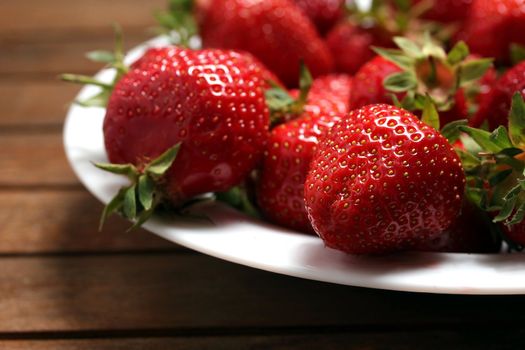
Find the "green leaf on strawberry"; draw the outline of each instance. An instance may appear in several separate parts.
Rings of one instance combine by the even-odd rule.
[[[190,47],[190,41],[197,33],[197,24],[193,14],[194,4],[194,0],[169,0],[168,9],[164,11],[159,11],[155,13],[155,17],[160,27],[158,31],[169,36],[173,44],[174,44],[186,47]]]
[[[457,120],[449,123],[442,128],[441,130],[441,134],[447,138],[449,142],[449,143],[454,144],[460,137],[461,133],[460,126],[466,126],[468,122],[466,119],[460,119],[462,120]]]
[[[434,129],[439,130],[440,128],[439,114],[430,96],[427,94],[425,97],[425,102],[423,108],[421,120],[428,125],[432,126]]]
[[[510,57],[513,64],[514,65],[515,65],[524,60],[525,60],[525,47],[521,45],[514,43],[510,45]]]
[[[525,149],[525,104],[523,101],[522,95],[518,92],[513,95],[511,108],[509,118],[509,135],[512,142],[516,147],[521,149]]]
[[[468,113],[465,97],[467,88],[476,80],[483,76],[492,64],[492,59],[472,59],[469,55],[469,50],[465,42],[458,42],[447,54],[443,48],[433,40],[429,34],[425,33],[419,43],[402,37],[397,37],[393,40],[400,49],[391,49],[373,48],[379,55],[398,66],[403,71],[393,73],[385,78],[383,82],[386,90],[396,93],[406,93],[401,102],[403,108],[413,111],[424,111],[426,105],[428,114],[430,104],[426,103],[427,95],[439,113],[442,124],[458,119],[466,118]]]
[[[457,150],[460,155],[467,178],[467,193],[470,200],[482,209],[492,213],[494,223],[502,223],[508,227],[522,223],[525,215],[525,145],[524,141],[525,135],[524,129],[525,123],[525,103],[520,93],[516,92],[513,96],[508,129],[501,125],[492,132],[465,126],[459,126],[460,130],[467,134],[470,139],[478,145],[481,149]],[[514,243],[510,241],[511,247],[517,247]]]
[[[153,160],[141,171],[131,164],[116,164],[96,163],[95,166],[103,170],[119,175],[125,175],[130,181],[130,185],[123,187],[112,199],[104,209],[101,218],[99,231],[108,217],[113,213],[118,212],[124,217],[135,222],[131,229],[138,227],[144,223],[154,212],[157,206],[162,203],[162,176],[168,171],[175,160],[180,148],[180,143],[167,150],[157,158]]]
[[[88,52],[86,55],[87,58],[95,62],[105,63],[107,68],[112,68],[116,71],[115,76],[110,83],[104,82],[90,76],[73,74],[61,74],[60,79],[67,82],[84,85],[92,85],[100,88],[100,92],[84,100],[75,101],[75,103],[84,107],[106,107],[108,100],[115,85],[128,70],[128,68],[124,63],[124,57],[122,33],[120,26],[114,24],[115,42],[114,52],[99,50]]]
[[[269,82],[272,87],[266,90],[265,94],[266,102],[271,113],[271,124],[274,126],[285,121],[287,121],[301,114],[307,101],[309,92],[311,88],[313,80],[311,73],[305,64],[302,61],[300,65],[299,88],[299,94],[297,98],[293,98],[288,91],[273,82]]]

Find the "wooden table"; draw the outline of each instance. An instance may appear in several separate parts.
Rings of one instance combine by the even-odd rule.
[[[164,7],[164,1],[114,0],[67,1],[63,0],[1,0],[0,13],[0,349],[310,349],[466,349],[519,349],[525,346],[525,298],[521,296],[493,297],[430,295],[382,291],[333,285],[282,276],[221,261],[172,244],[144,231],[124,233],[127,223],[117,218],[111,219],[101,234],[95,230],[102,207],[79,183],[66,162],[62,146],[62,124],[68,103],[79,89],[55,79],[60,72],[93,73],[99,67],[82,58],[85,51],[99,48],[112,49],[112,21],[122,23],[128,48],[151,36],[146,30],[153,25],[152,10]]]

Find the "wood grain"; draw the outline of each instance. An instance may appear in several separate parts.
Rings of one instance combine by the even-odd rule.
[[[525,320],[525,299],[520,296],[491,297],[431,295],[368,290],[291,278],[233,264],[202,255],[160,255],[6,258],[1,259],[0,280],[0,333],[10,332],[119,331],[143,331],[159,329],[190,333],[205,328],[240,333],[244,328],[263,327],[344,327],[349,330],[360,331],[367,329],[398,331],[416,331],[436,329],[477,329],[481,326],[492,329],[504,329],[521,326]]]
[[[62,143],[62,135],[59,133],[44,133],[26,134],[9,133],[0,135],[0,170],[0,186],[39,186],[59,185],[64,186],[78,185],[79,183],[76,177],[66,161]]]
[[[352,332],[331,334],[321,334],[311,333],[307,335],[282,334],[272,335],[249,336],[243,335],[234,337],[230,336],[214,337],[210,336],[198,337],[184,337],[113,339],[50,340],[44,341],[0,341],[0,348],[8,350],[89,350],[94,349],[117,350],[145,350],[149,349],[164,350],[191,350],[270,349],[276,350],[293,349],[311,350],[326,349],[373,350],[397,350],[416,349],[439,350],[445,349],[478,350],[490,349],[507,350],[512,350],[525,347],[524,330],[514,332],[494,331],[481,338],[479,332],[443,331],[433,331],[421,332],[416,335],[412,332],[399,332],[391,333],[371,332],[363,334],[357,334]]]
[[[79,1],[57,0],[47,0],[43,2],[39,0],[23,0],[21,1],[3,1],[0,16],[0,32],[5,32],[15,34],[22,32],[36,32],[44,30],[48,32],[56,30],[60,30],[65,36],[69,35],[70,40],[75,37],[71,34],[78,30],[92,31],[98,28],[105,28],[115,22],[119,23],[124,27],[139,27],[146,28],[154,24],[152,14],[154,10],[166,8],[166,0],[114,0],[110,1],[102,0]],[[40,38],[35,38],[36,42]]]
[[[140,229],[129,232],[125,232],[131,224],[116,215],[107,221],[102,232],[97,232],[98,222],[103,206],[90,194],[83,189],[65,191],[35,190],[1,192],[0,211],[0,254],[32,254],[114,252],[145,251],[186,251],[184,248],[162,239],[155,235]]]
[[[85,58],[85,53],[94,50],[112,50],[114,46],[112,28],[108,27],[101,35],[90,37],[84,40],[75,40],[68,42],[36,43],[32,42],[0,46],[0,79],[11,82],[38,78],[39,80],[53,81],[62,73],[92,74],[99,70],[103,65],[92,62]],[[145,31],[141,35],[125,36],[126,49],[129,49],[153,36]]]
[[[63,122],[69,105],[81,87],[75,85],[57,81],[40,81],[22,82],[15,84],[11,82],[0,81],[0,105],[3,106],[0,115],[0,130],[9,126],[20,126],[20,131],[24,128],[33,128],[55,126],[58,132],[60,126]]]

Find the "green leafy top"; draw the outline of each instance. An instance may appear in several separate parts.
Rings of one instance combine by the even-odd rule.
[[[420,1],[415,4],[409,0],[395,0],[391,1],[383,0],[373,0],[369,2],[347,1],[347,8],[349,15],[349,20],[365,28],[373,28],[384,36],[390,38],[395,35],[401,35],[410,29],[415,27],[419,29],[422,27],[436,27],[435,24],[429,22],[420,20],[421,15],[430,9],[433,5],[433,0],[426,0]]]
[[[108,216],[116,212],[120,213],[124,217],[135,222],[131,229],[140,226],[151,217],[156,207],[163,202],[164,198],[162,186],[162,179],[164,175],[172,165],[176,158],[180,148],[180,143],[165,151],[165,152],[145,166],[143,170],[139,170],[134,164],[114,164],[98,163],[94,165],[101,169],[115,174],[127,176],[130,181],[130,185],[121,188],[117,194],[106,206],[101,217],[99,229],[101,229]]]
[[[467,177],[467,197],[480,208],[495,213],[494,222],[502,222],[509,227],[522,222],[525,216],[525,103],[521,94],[517,91],[513,97],[508,127],[501,126],[491,132],[462,125],[458,129],[469,135],[462,138],[465,149],[458,149]]]
[[[465,88],[484,75],[492,64],[492,60],[487,58],[477,59],[469,59],[469,50],[466,44],[460,40],[447,54],[441,46],[437,44],[427,32],[423,37],[421,44],[403,37],[395,37],[394,41],[400,49],[373,48],[377,53],[398,66],[403,71],[392,74],[385,78],[384,85],[387,90],[395,93],[406,92],[405,96],[400,104],[403,108],[411,110],[424,110],[426,101],[429,97],[439,111],[448,111],[453,105],[456,92],[461,88]]]
[[[197,33],[197,25],[193,14],[194,4],[194,0],[169,0],[168,10],[155,12],[155,17],[160,26],[160,33],[168,35],[173,43],[174,44],[186,47],[190,47],[190,41]]]
[[[124,57],[122,33],[120,26],[114,24],[115,40],[115,47],[113,52],[101,50],[92,51],[87,53],[86,57],[92,61],[101,63],[105,63],[107,68],[114,68],[116,72],[115,76],[112,82],[106,83],[89,76],[72,74],[64,74],[59,77],[64,81],[84,85],[92,85],[100,87],[101,91],[95,95],[81,101],[74,101],[78,104],[85,107],[106,107],[107,103],[115,85],[128,70],[128,68],[124,63]]]
[[[307,103],[308,95],[312,85],[313,79],[311,74],[304,62],[301,62],[300,66],[299,89],[299,95],[297,99],[292,97],[287,90],[273,82],[269,82],[272,87],[265,92],[266,101],[271,113],[271,121],[274,126],[282,122],[287,121],[303,113],[304,105]]]

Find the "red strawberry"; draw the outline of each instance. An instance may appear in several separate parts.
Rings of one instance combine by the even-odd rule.
[[[315,230],[329,247],[356,254],[377,254],[410,249],[420,242],[435,239],[453,223],[460,211],[465,183],[465,178],[458,156],[443,136],[434,129],[420,121],[411,113],[393,106],[381,104],[367,106],[351,112],[349,116],[336,123],[321,141],[313,158],[305,184],[305,198],[308,215]]]
[[[509,227],[505,225],[501,225],[504,231],[506,236],[515,243],[521,245],[522,247],[525,246],[525,221],[521,222],[510,227]]]
[[[204,47],[223,48],[245,50],[256,56],[288,86],[297,84],[300,60],[304,60],[314,77],[329,73],[333,65],[330,53],[311,22],[291,0],[224,0],[204,1],[198,1],[197,12]]]
[[[434,0],[430,9],[423,14],[423,18],[445,23],[456,22],[465,20],[468,17],[472,3],[476,0]],[[415,4],[420,3],[424,0],[414,0],[413,3]]]
[[[513,94],[518,91],[525,97],[525,62],[521,62],[506,72],[499,78],[490,91],[481,103],[478,111],[471,121],[470,125],[477,127],[481,125],[483,121],[488,120],[490,129],[494,129],[500,125],[507,125],[510,108]]]
[[[149,181],[153,180],[163,188],[163,193],[170,202],[177,205],[196,195],[213,191],[224,191],[241,182],[256,165],[268,136],[269,112],[264,102],[264,92],[265,82],[261,74],[261,68],[252,59],[234,51],[216,50],[193,51],[177,48],[155,50],[154,62],[132,70],[117,83],[108,104],[104,125],[105,145],[110,162],[120,164],[129,163],[134,165],[139,173],[147,173],[147,164],[175,145],[181,143],[180,149],[172,165],[161,178],[152,175]]]
[[[354,77],[354,83],[350,99],[350,109],[355,109],[369,104],[380,103],[392,103],[391,93],[385,89],[383,82],[386,77],[394,73],[401,72],[401,69],[393,63],[380,56],[377,56],[361,67]],[[401,99],[402,95],[397,98]]]
[[[296,4],[311,20],[316,26],[320,34],[324,34],[343,16],[344,12],[343,8],[344,4],[344,0],[294,0]]]
[[[152,64],[166,64],[175,57],[181,53],[184,49],[176,46],[170,46],[168,47],[156,47],[150,48],[136,61],[131,66],[132,69],[145,69]],[[270,71],[255,57],[249,53],[240,51],[236,51],[243,55],[243,59],[247,62],[251,61],[254,65],[255,69],[259,70],[262,77],[267,82],[271,81],[278,85],[282,85],[278,78]]]
[[[465,202],[460,215],[452,225],[439,236],[428,242],[424,242],[415,248],[419,251],[452,252],[475,253],[493,253],[498,252],[501,248],[501,241],[492,236],[487,222],[484,218],[485,214],[469,202]]]
[[[327,76],[314,81],[306,104],[302,113],[298,118],[277,127],[272,131],[265,153],[257,188],[259,206],[266,217],[276,223],[297,230],[305,232],[313,232],[307,216],[304,204],[304,183],[311,159],[316,147],[319,137],[338,120],[348,112],[348,96],[350,91],[351,79],[345,76]]]
[[[371,46],[377,46],[388,47],[392,46],[391,38],[386,32],[382,32],[379,28],[364,28],[351,21],[345,21],[335,26],[327,35],[326,42],[334,58],[335,65],[337,71],[349,74],[353,74],[357,72],[361,66],[374,57],[375,53],[371,50]]]
[[[325,100],[330,101],[330,103],[336,103],[338,112],[344,112],[349,111],[349,103],[352,83],[352,79],[350,76],[343,74],[332,74],[317,78],[313,82],[309,92],[309,101],[315,104],[318,104]],[[292,96],[298,94],[297,90],[291,92]],[[330,109],[334,109],[331,106]]]
[[[493,57],[501,61],[507,61],[509,57],[510,45],[513,43],[525,45],[525,37],[523,34],[525,31],[525,0],[475,0],[472,5],[470,15],[462,31],[459,35],[459,39],[464,40],[469,46],[472,52],[488,57]]]

